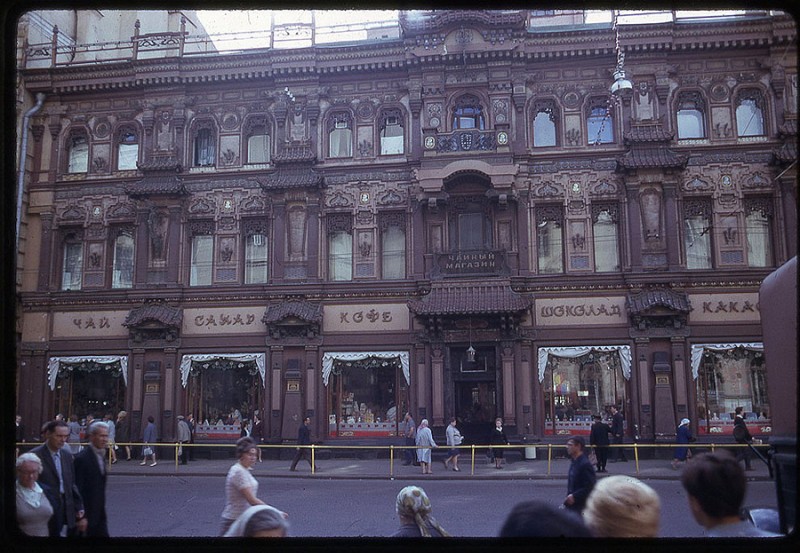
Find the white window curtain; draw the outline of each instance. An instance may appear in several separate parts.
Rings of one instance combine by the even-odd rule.
[[[190,286],[197,286],[212,285],[213,244],[213,237],[205,235],[197,235],[192,238],[190,273]]]
[[[88,167],[89,147],[87,139],[84,136],[74,137],[71,143],[69,151],[69,156],[67,172],[70,173],[84,173],[88,171]]]
[[[51,390],[55,390],[57,376],[62,362],[69,368],[69,365],[76,365],[80,363],[89,361],[104,365],[110,365],[118,362],[120,364],[123,380],[127,387],[127,378],[128,356],[69,356],[67,357],[50,357],[48,361],[48,383]]]
[[[740,347],[748,350],[764,352],[763,343],[757,342],[743,343],[724,343],[702,344],[693,344],[691,347],[691,357],[692,373],[693,379],[697,380],[699,373],[699,369],[703,354],[707,350],[719,352],[731,350]]]
[[[393,225],[386,228],[382,235],[382,275],[384,279],[402,279],[406,277],[405,266],[405,234],[400,227]]]
[[[352,280],[352,238],[351,234],[343,231],[337,231],[329,234],[329,280],[342,281]]]
[[[678,139],[696,139],[705,138],[704,121],[703,112],[699,110],[691,108],[678,110],[677,117]]]
[[[537,226],[536,230],[537,234],[538,254],[538,268],[540,273],[547,274],[561,273],[564,271],[563,256],[563,231],[560,223],[556,221],[542,221]]]
[[[711,268],[711,225],[707,218],[701,215],[696,216],[689,216],[684,219],[684,228],[685,230],[684,239],[686,254],[686,263],[687,269],[704,269]]]
[[[180,368],[181,376],[181,384],[185,389],[187,385],[192,363],[199,362],[217,360],[225,360],[245,362],[255,362],[262,381],[262,386],[265,386],[265,353],[247,353],[243,354],[223,353],[217,353],[215,354],[187,354],[182,356]]]
[[[608,211],[601,211],[598,216],[597,220],[593,225],[593,231],[595,262],[595,268],[597,272],[611,272],[620,270],[618,255],[617,232],[617,225],[613,220]]]
[[[248,153],[247,162],[252,164],[259,163],[266,163],[270,161],[270,138],[262,129],[261,134],[251,135],[248,139]]]
[[[137,167],[139,146],[138,143],[120,143],[118,146],[118,153],[117,166],[118,170],[135,170]]]
[[[623,376],[626,380],[630,380],[631,368],[631,350],[630,346],[624,345],[595,345],[591,346],[559,347],[540,347],[538,350],[538,379],[541,384],[544,379],[548,356],[552,355],[556,357],[573,358],[580,357],[594,351],[604,352],[613,351],[618,352]]]
[[[372,357],[380,359],[392,359],[399,358],[406,383],[410,385],[410,374],[409,353],[402,351],[369,351],[367,352],[331,352],[323,354],[322,365],[322,373],[324,385],[328,385],[329,378],[333,368],[334,361],[358,361],[365,360]]]
[[[329,147],[329,156],[333,158],[337,158],[352,157],[352,130],[348,128],[335,128],[330,132],[329,139],[330,142]]]
[[[257,284],[266,283],[268,278],[268,248],[266,236],[262,234],[255,234],[247,236],[246,242],[245,263],[245,284]]]
[[[771,235],[770,220],[758,211],[754,211],[746,216],[746,235],[747,245],[748,265],[752,267],[768,267],[772,265],[771,248]]]
[[[82,274],[83,262],[82,258],[83,250],[83,243],[66,243],[64,249],[64,253],[62,279],[62,290],[80,290],[82,283]]]
[[[120,234],[115,241],[114,246],[114,257],[112,275],[112,288],[116,289],[127,288],[132,288],[133,284],[134,244],[134,240],[129,234]]]

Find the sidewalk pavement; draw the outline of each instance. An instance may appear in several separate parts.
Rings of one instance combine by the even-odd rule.
[[[262,462],[256,462],[252,470],[255,477],[343,479],[363,479],[430,480],[434,479],[461,480],[566,479],[569,467],[569,460],[565,458],[555,458],[548,462],[547,458],[513,460],[509,458],[502,469],[496,469],[493,462],[488,462],[484,454],[476,452],[473,471],[470,454],[462,454],[459,459],[460,472],[445,469],[443,461],[435,456],[432,465],[433,474],[422,476],[420,466],[403,466],[401,459],[396,458],[391,466],[389,458],[370,458],[344,457],[319,458],[316,463],[319,470],[312,475],[308,461],[302,460],[294,472],[289,470],[291,459],[268,459],[265,455]],[[130,461],[122,459],[110,467],[109,475],[127,475],[224,476],[235,460],[232,456],[224,459],[197,458],[185,465],[176,464],[174,459],[160,457],[156,466],[140,465],[141,459],[136,457]],[[650,459],[635,461],[631,456],[627,462],[611,462],[607,463],[607,473],[599,473],[598,477],[622,474],[629,475],[644,480],[653,479],[678,480],[683,467],[673,470],[669,459]],[[769,480],[769,471],[765,463],[757,459],[752,459],[753,470],[746,473],[748,480]]]

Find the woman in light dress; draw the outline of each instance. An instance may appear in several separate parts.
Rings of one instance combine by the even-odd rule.
[[[46,537],[49,535],[48,522],[54,512],[51,504],[38,482],[38,478],[43,469],[42,462],[36,454],[28,452],[19,456],[16,461],[16,470],[17,476],[15,484],[16,494],[16,514],[18,527],[23,534],[30,536]],[[55,490],[56,495],[59,490]]]
[[[422,467],[422,474],[432,474],[431,465],[431,448],[438,447],[433,438],[432,433],[428,425],[428,420],[423,418],[417,430],[416,435],[417,457]]]

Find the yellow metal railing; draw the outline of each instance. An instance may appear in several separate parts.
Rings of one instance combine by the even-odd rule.
[[[316,471],[316,452],[321,449],[326,450],[357,450],[388,451],[389,477],[394,479],[395,451],[426,449],[439,450],[457,449],[470,454],[470,475],[475,475],[476,459],[476,450],[498,449],[517,450],[530,448],[547,449],[547,476],[551,475],[554,449],[565,451],[564,444],[547,444],[527,444],[491,445],[487,444],[429,447],[431,446],[363,445],[316,444],[308,445],[284,444],[257,444],[260,450],[308,448],[311,454],[311,471],[313,475]],[[647,449],[686,447],[693,449],[709,449],[713,452],[718,448],[728,449],[747,448],[768,449],[770,444],[708,443],[695,443],[689,444],[644,444],[638,443],[606,445],[610,449],[618,448],[633,449],[636,475],[640,475],[640,451]],[[229,449],[237,447],[235,443],[197,443],[161,442],[154,444],[148,444],[141,442],[115,442],[116,446],[147,446],[156,447],[163,451],[168,448],[174,449],[175,472],[179,472],[180,460],[180,451],[182,447],[195,448]],[[42,443],[28,442],[19,442],[16,447],[32,448]],[[108,447],[109,470],[113,470],[110,463],[112,458],[111,447]],[[74,445],[87,446],[88,442],[68,443],[66,447]],[[587,451],[595,447],[586,445]]]

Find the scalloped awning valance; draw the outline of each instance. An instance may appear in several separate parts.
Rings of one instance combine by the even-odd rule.
[[[538,350],[538,379],[540,383],[544,381],[544,377],[548,356],[552,355],[557,357],[572,358],[580,357],[587,354],[592,351],[617,351],[619,355],[623,375],[626,380],[630,380],[631,368],[631,350],[630,346],[624,345],[594,345],[590,346],[558,347],[540,347]]]
[[[262,386],[265,386],[265,353],[247,353],[243,354],[223,353],[215,353],[213,354],[187,354],[182,356],[180,368],[181,374],[181,383],[184,388],[187,386],[189,374],[191,369],[192,362],[199,362],[215,360],[227,360],[245,362],[255,362],[262,381]]]
[[[743,342],[739,343],[729,343],[695,344],[691,345],[691,355],[692,375],[694,380],[698,379],[699,372],[699,368],[703,355],[706,350],[713,351],[726,351],[741,347],[748,350],[763,352],[764,350],[763,343],[759,342]]]
[[[55,357],[50,357],[48,361],[48,383],[51,390],[55,390],[56,381],[60,366],[63,362],[69,368],[70,365],[77,365],[83,362],[94,362],[103,365],[110,365],[119,362],[124,383],[127,387],[127,376],[128,356],[113,356],[77,356]]]
[[[380,351],[376,352],[328,352],[323,355],[322,366],[322,373],[324,385],[327,386],[330,375],[333,369],[334,361],[359,361],[374,357],[380,359],[391,359],[398,358],[401,364],[406,383],[410,385],[410,373],[409,356],[408,352],[398,351]]]

